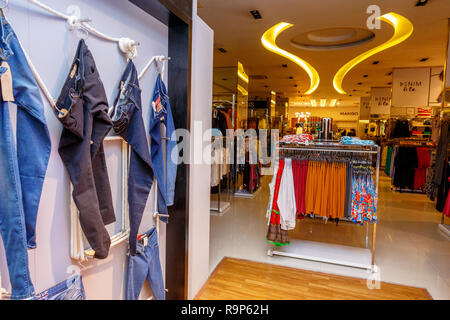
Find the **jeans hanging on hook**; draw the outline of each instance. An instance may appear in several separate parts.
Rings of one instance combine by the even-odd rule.
[[[139,88],[138,75],[134,63],[130,60],[122,77],[120,83],[119,93],[114,103],[114,107],[111,111],[111,117],[113,121],[114,131],[126,140],[131,147],[128,184],[129,219],[130,223],[130,255],[136,255],[136,246],[139,227],[141,223],[143,214],[153,182],[154,176],[153,171],[142,113],[141,100],[141,89]]]
[[[164,214],[168,213],[167,207],[174,204],[175,183],[177,171],[178,149],[175,130],[169,98],[167,94],[167,90],[160,73],[157,78],[153,96],[150,117],[151,153],[151,157],[155,174],[158,184],[158,209],[160,213]],[[161,124],[165,125],[165,136],[168,139],[163,139],[161,132]],[[164,155],[163,144],[165,141],[166,145],[165,152],[166,158],[164,162]],[[167,218],[161,218],[162,221],[167,222]]]
[[[3,239],[12,290],[12,299],[27,299],[35,293],[29,272],[27,248],[36,248],[36,219],[51,148],[49,134],[44,113],[44,107],[37,83],[32,73],[18,39],[10,25],[4,17],[0,15],[0,54],[1,62],[7,62],[12,75],[13,103],[17,105],[17,129],[15,138],[10,118],[8,103],[1,97],[0,102],[0,179],[1,183],[0,194],[0,232]],[[4,64],[0,71],[1,75],[8,70]]]
[[[96,258],[103,259],[108,256],[111,240],[105,226],[116,221],[112,200],[112,196],[105,156],[103,143],[104,139],[112,127],[112,123],[108,115],[108,104],[106,94],[98,73],[94,60],[84,41],[80,40],[75,58],[68,76],[56,104],[58,111],[58,118],[64,126],[59,146],[59,153],[66,167],[73,185],[73,197],[79,211],[80,225],[88,241],[95,253]]]
[[[165,300],[165,293],[163,277],[159,254],[158,234],[156,228],[151,229],[143,235],[147,238],[147,245],[141,239],[137,245],[137,255],[135,256],[130,255],[128,261],[126,285],[126,300],[137,300],[146,279],[148,282],[152,291],[154,300]]]

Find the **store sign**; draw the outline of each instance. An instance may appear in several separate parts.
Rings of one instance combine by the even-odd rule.
[[[361,97],[360,102],[360,120],[369,120],[371,111],[370,108],[371,101],[371,97]]]
[[[430,86],[431,68],[402,68],[400,69],[394,69],[393,74],[393,82],[392,105],[396,107],[413,107],[428,106],[429,102]]]
[[[389,87],[373,87],[371,90],[371,101],[370,114],[378,114],[383,115],[390,114],[391,104],[391,88]]]

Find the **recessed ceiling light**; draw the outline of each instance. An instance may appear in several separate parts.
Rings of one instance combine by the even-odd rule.
[[[366,74],[367,75],[363,75],[363,78],[368,78],[368,75]]]
[[[425,6],[428,2],[430,0],[418,0],[417,4],[414,6]]]
[[[287,64],[283,64],[282,66],[283,68],[287,68],[289,66]]]
[[[250,11],[250,12],[254,18],[254,19],[258,20],[263,18],[262,17],[259,11],[257,10],[254,10]]]
[[[387,76],[392,76],[393,72],[390,72],[385,75]]]
[[[298,85],[296,84],[294,84],[294,87],[298,87]]]
[[[218,48],[219,51],[223,53],[227,53],[227,50],[223,48]]]
[[[375,65],[379,64],[381,62],[377,60],[378,61],[373,61],[372,64]]]
[[[294,79],[294,77],[290,76],[289,79]]]
[[[364,83],[362,82],[358,82],[357,85],[362,85]]]
[[[227,81],[229,79],[225,78],[222,78],[223,81]]]
[[[391,85],[392,85],[392,82],[389,82],[386,84]]]
[[[429,58],[428,57],[420,59],[420,62],[425,62],[429,60]]]

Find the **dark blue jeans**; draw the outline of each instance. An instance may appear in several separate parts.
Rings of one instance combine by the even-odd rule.
[[[49,134],[44,115],[44,107],[38,87],[19,42],[13,30],[4,17],[0,15],[0,54],[1,62],[7,62],[12,73],[14,102],[17,106],[17,147],[16,145],[7,102],[0,98],[0,231],[5,248],[13,299],[24,299],[33,295],[34,291],[29,272],[27,248],[36,248],[36,219],[51,148]],[[7,69],[1,68],[0,73],[4,73]]]
[[[139,227],[141,223],[143,214],[153,182],[154,176],[153,171],[142,113],[141,100],[141,91],[139,87],[138,76],[134,63],[130,60],[124,72],[120,82],[119,94],[115,100],[114,106],[111,112],[111,116],[113,123],[114,131],[126,140],[131,147],[131,151],[129,168],[128,191],[130,230],[130,255],[136,255],[136,245]]]
[[[79,210],[80,225],[88,241],[95,253],[96,258],[103,259],[108,256],[110,245],[110,235],[104,226],[116,221],[113,205],[112,197],[103,144],[104,139],[113,126],[108,114],[108,101],[93,58],[84,41],[80,40],[74,61],[56,104],[59,111],[58,118],[64,126],[59,145],[59,153],[66,167],[73,185],[73,198]]]
[[[146,246],[142,243],[138,243],[137,248],[137,255],[135,256],[130,255],[128,261],[126,289],[126,300],[137,300],[146,279],[147,279],[153,294],[154,300],[165,300],[165,292],[161,266],[160,262],[159,253],[158,237],[156,228],[153,228],[144,235],[148,237],[148,242]]]

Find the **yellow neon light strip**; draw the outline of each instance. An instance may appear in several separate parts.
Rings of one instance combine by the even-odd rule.
[[[315,99],[311,99],[310,102],[312,107],[316,107],[317,105],[317,101]]]
[[[335,107],[337,103],[337,99],[332,99],[330,103],[330,107]]]
[[[280,48],[276,44],[276,40],[279,35],[284,31],[289,28],[293,26],[292,24],[281,22],[268,30],[264,33],[261,40],[263,45],[266,49],[270,51],[286,58],[292,61],[298,65],[307,72],[311,80],[310,89],[304,94],[308,95],[313,93],[318,87],[320,82],[320,78],[318,73],[309,63],[302,59]]]
[[[248,96],[248,91],[240,85],[238,85],[238,89],[241,93],[242,95],[247,96]]]
[[[377,18],[390,24],[394,29],[394,34],[391,39],[384,43],[358,56],[347,63],[337,72],[334,78],[333,83],[335,90],[341,94],[346,94],[342,87],[343,81],[348,72],[361,62],[376,54],[380,52],[388,49],[399,44],[407,39],[412,35],[414,28],[412,23],[406,18],[402,16],[392,12]]]
[[[247,75],[241,62],[238,62],[238,75],[244,82],[249,83],[249,77]]]

